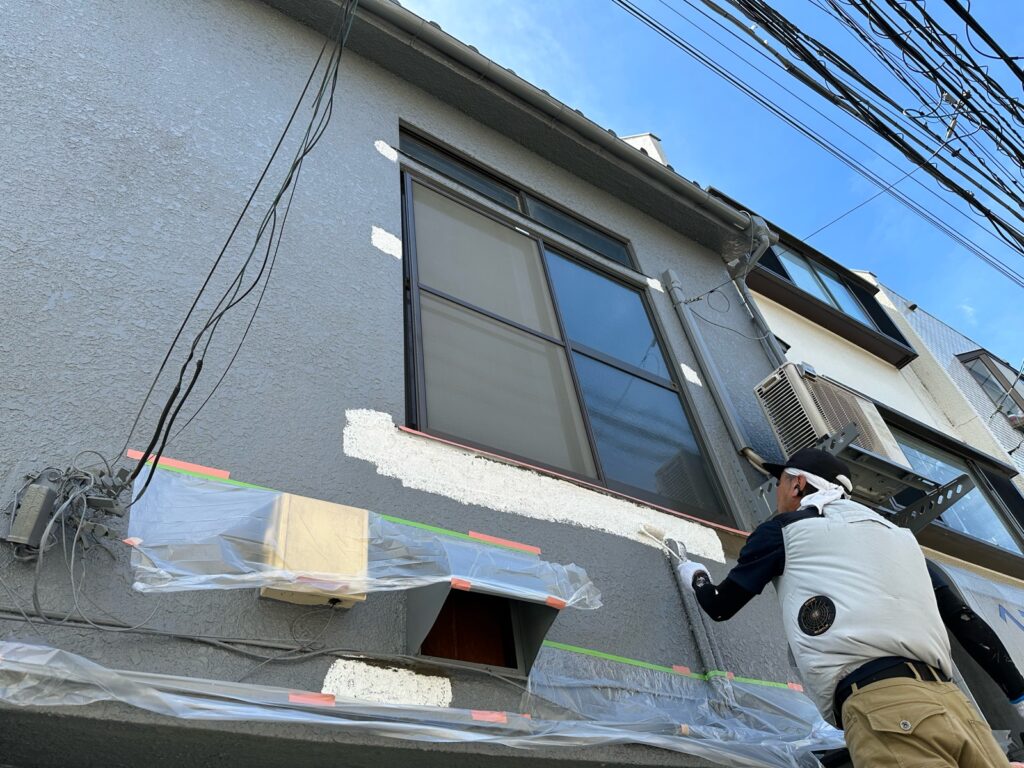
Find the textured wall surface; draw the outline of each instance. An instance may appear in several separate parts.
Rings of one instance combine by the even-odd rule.
[[[755,294],[759,305],[774,333],[790,345],[786,358],[796,363],[807,362],[820,374],[829,377],[936,428],[946,427],[930,410],[927,398],[920,397],[902,371],[865,350],[764,296]]]
[[[5,287],[0,344],[0,472],[66,462],[82,448],[117,455],[160,359],[270,153],[323,39],[258,2],[231,0],[179,3],[104,0],[0,2],[0,279]],[[234,478],[463,530],[477,530],[543,546],[545,558],[584,566],[604,596],[601,611],[564,611],[551,630],[550,638],[658,663],[700,667],[669,566],[659,551],[626,537],[464,504],[409,488],[342,450],[346,409],[369,409],[404,423],[402,262],[378,246],[401,236],[399,166],[374,145],[397,145],[399,120],[418,127],[632,241],[644,275],[656,277],[673,267],[695,295],[726,279],[721,258],[357,57],[345,55],[331,126],[304,168],[272,281],[244,348],[214,399],[169,448],[168,455],[230,470]],[[146,596],[131,592],[126,546],[104,543],[84,555],[89,608],[161,629],[288,641],[321,632],[326,615],[258,599],[251,590]],[[184,641],[3,621],[0,635],[50,642],[111,666],[319,690],[332,660],[256,666],[255,661]],[[745,426],[759,451],[776,451],[750,390],[770,369],[734,292],[732,302],[699,307],[708,318],[742,332],[705,328]],[[732,622],[715,628],[729,668],[740,675],[780,680],[793,679],[771,589]],[[325,645],[382,654],[403,652],[404,599],[388,592],[335,617],[322,636]],[[733,500],[755,508],[748,469],[741,466],[705,385],[688,384],[688,397]],[[452,673],[454,706],[515,708],[520,692],[469,673]],[[244,311],[221,325],[194,401],[200,403],[220,375],[244,326]],[[44,564],[38,593],[46,610],[66,612],[73,607],[65,563],[55,550]],[[650,291],[676,364],[697,367],[666,293]],[[142,449],[172,382],[164,377],[129,446]],[[32,587],[32,566],[11,564],[3,577],[23,599]],[[238,266],[254,230],[250,215],[224,266]],[[621,748],[610,753],[619,762],[662,761],[647,750]],[[103,717],[120,717],[116,708],[98,709]],[[215,297],[228,280],[214,278]]]
[[[980,345],[959,331],[945,324],[921,308],[909,309],[910,301],[887,289],[883,289],[901,318],[925,344],[930,354],[955,385],[962,397],[942,397],[938,392],[936,399],[952,411],[949,415],[963,433],[963,439],[976,447],[989,451],[1001,461],[1014,464],[1024,473],[1024,451],[1017,451],[1011,455],[1006,454],[1021,444],[1024,434],[1012,426],[1004,414],[996,412],[992,401],[956,355],[977,350]],[[1013,481],[1024,491],[1024,479],[1019,474]],[[985,445],[983,438],[987,438],[993,445]]]

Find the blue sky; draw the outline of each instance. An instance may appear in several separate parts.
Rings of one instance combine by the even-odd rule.
[[[675,171],[703,186],[715,186],[801,238],[873,195],[877,188],[607,0],[402,0],[405,7],[439,24],[451,34],[622,136],[649,131],[659,136]],[[1023,358],[1024,291],[891,198],[884,194],[808,241],[847,267],[873,271],[882,282],[1017,366]],[[635,0],[643,9],[891,182],[912,167],[883,141],[821,101],[698,13],[688,0]],[[1017,255],[975,223],[926,192],[917,182],[932,185],[920,172],[897,185],[958,231],[1024,273],[1024,256]],[[775,8],[870,72],[871,65],[850,36],[808,0],[777,0]],[[1024,27],[1009,3],[975,4],[974,14],[1010,54],[1024,54]],[[859,144],[699,30],[707,30],[866,143]],[[1021,84],[1003,80],[1011,95],[1021,96]],[[948,29],[961,33],[963,25],[949,19]],[[941,3],[929,3],[929,11],[939,16]],[[942,192],[961,211],[964,206]]]

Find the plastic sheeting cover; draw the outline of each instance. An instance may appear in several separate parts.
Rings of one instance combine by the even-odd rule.
[[[134,589],[145,592],[300,586],[304,589],[352,594],[405,589],[458,579],[478,590],[544,603],[553,598],[569,607],[592,609],[600,607],[600,593],[580,566],[548,563],[532,553],[467,540],[390,520],[385,516],[271,490],[157,468],[147,492],[131,507],[127,542],[133,544]],[[315,530],[302,530],[303,555],[290,561],[281,530],[282,510],[299,502],[319,514],[298,521],[299,526],[316,524]],[[342,573],[296,567],[294,563],[350,563],[349,572]],[[336,511],[338,520],[361,521],[361,525],[333,525],[329,516]],[[145,471],[135,483],[136,493],[145,483]]]
[[[686,734],[704,741],[727,745],[731,754],[753,756],[771,754],[776,765],[819,765],[811,752],[844,748],[843,734],[823,720],[809,697],[783,683],[730,681],[725,675],[704,680],[704,676],[632,666],[587,655],[543,648],[528,678],[532,709],[543,712],[546,703],[587,718],[670,735]]]
[[[330,695],[265,686],[113,670],[63,650],[15,642],[0,642],[0,702],[16,706],[82,706],[104,701],[119,702],[166,716],[191,720],[254,721],[334,726],[352,732],[424,742],[484,742],[522,748],[574,747],[632,743],[660,747],[725,765],[770,768],[807,768],[820,765],[810,750],[842,745],[841,738],[801,716],[814,707],[799,702],[800,695],[785,688],[772,694],[737,692],[738,709],[728,711],[714,701],[713,686],[687,688],[692,681],[680,678],[678,686],[648,679],[643,670],[599,678],[575,678],[592,660],[576,661],[571,654],[544,649],[544,674],[525,703],[534,704],[542,692],[592,713],[595,719],[571,719],[583,714],[563,709],[560,719],[542,717],[539,707],[534,714],[393,705],[338,699]],[[690,723],[688,735],[682,735],[677,719]],[[764,713],[748,707],[769,707]],[[576,691],[568,697],[558,692]]]

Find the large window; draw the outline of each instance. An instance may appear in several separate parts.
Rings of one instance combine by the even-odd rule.
[[[489,211],[476,209],[452,194],[407,174],[404,178],[406,222],[409,333],[410,419],[418,428],[706,518],[727,521],[682,400],[681,389],[668,362],[643,293],[553,248],[541,238],[528,235]]]
[[[993,408],[1017,423],[1024,419],[1024,382],[1019,377],[986,352],[979,350],[958,357],[992,402]]]
[[[781,263],[789,278],[795,285],[811,295],[872,329],[877,329],[876,325],[852,291],[842,279],[831,270],[820,264],[810,262],[801,255],[783,246],[774,246],[773,251]]]
[[[997,503],[981,489],[984,484],[980,472],[963,459],[903,432],[892,431],[915,472],[940,484],[948,482],[963,474],[967,474],[975,482],[975,488],[943,513],[940,518],[941,523],[957,531],[1018,554],[1023,553],[1017,537],[1011,530],[1011,525],[1005,521]],[[897,499],[905,504],[914,498]]]

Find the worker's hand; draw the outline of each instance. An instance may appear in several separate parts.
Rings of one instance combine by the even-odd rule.
[[[694,580],[698,575],[701,575],[710,582],[710,578],[705,567],[698,563],[688,560],[677,564],[678,571],[681,576],[684,583],[692,588]]]

